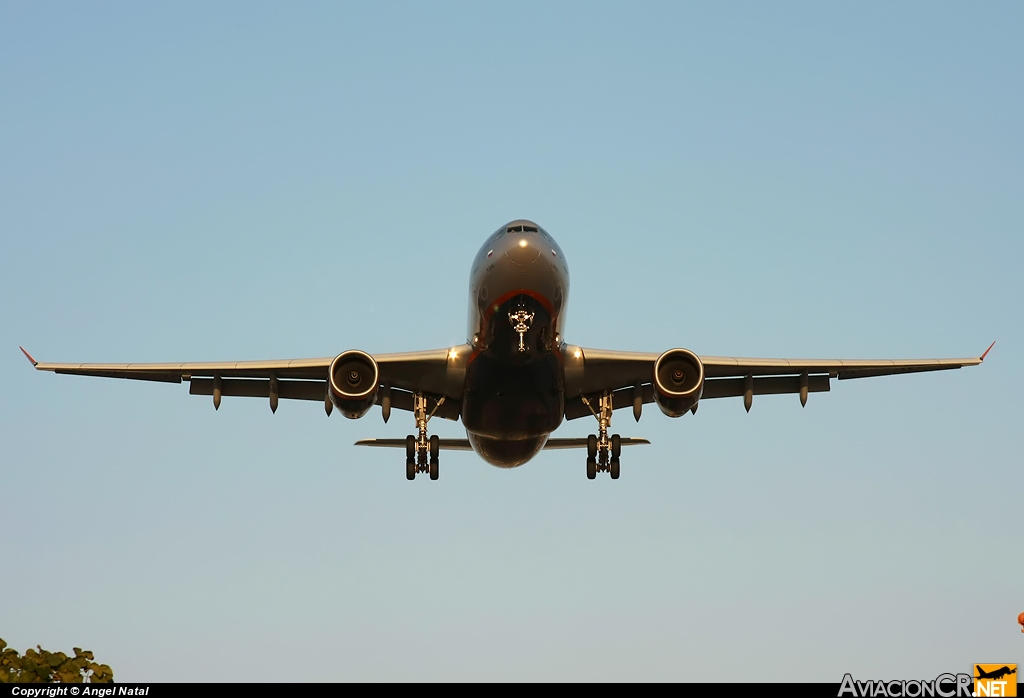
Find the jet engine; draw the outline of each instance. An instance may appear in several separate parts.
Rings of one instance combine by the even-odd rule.
[[[379,366],[369,354],[356,350],[349,350],[340,354],[331,362],[328,379],[331,400],[345,416],[351,419],[357,419],[365,415],[376,402],[379,383]]]
[[[671,417],[678,417],[695,408],[702,394],[704,383],[704,370],[702,362],[694,353],[685,349],[672,349],[662,354],[655,362],[653,381],[655,401],[664,414]]]

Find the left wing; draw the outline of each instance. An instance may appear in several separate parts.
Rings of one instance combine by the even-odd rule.
[[[795,393],[805,396],[805,392],[822,392],[830,390],[830,378],[841,380],[930,371],[957,369],[981,364],[995,342],[978,357],[940,359],[887,360],[780,359],[698,356],[704,368],[705,380],[701,399],[744,396],[749,401],[748,395]],[[571,347],[568,352],[581,364],[579,368],[578,395],[566,397],[566,419],[591,415],[591,410],[581,396],[592,400],[605,391],[612,391],[614,409],[631,406],[638,395],[646,403],[654,402],[653,369],[660,354],[603,350]]]

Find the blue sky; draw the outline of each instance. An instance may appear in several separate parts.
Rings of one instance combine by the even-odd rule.
[[[574,3],[36,4],[0,3],[0,446],[1,527],[0,636],[16,647],[90,648],[124,680],[719,679],[929,678],[983,661],[1024,662],[1015,616],[1024,609],[1021,439],[1024,114],[1021,4]],[[566,338],[581,346],[753,356],[888,358],[974,355],[999,340],[983,368],[835,384],[801,409],[795,396],[710,402],[677,421],[648,408],[639,424],[618,412],[612,430],[654,442],[628,452],[620,481],[586,481],[580,454],[552,451],[509,473],[462,452],[444,457],[441,480],[405,482],[400,454],[353,449],[356,438],[405,436],[414,426],[405,413],[350,422],[315,405],[226,398],[220,410],[174,386],[35,374],[16,347],[51,361],[228,360],[332,355],[350,347],[376,352],[452,346],[465,340],[468,267],[484,237],[508,219],[535,219],[558,239],[573,275]],[[595,426],[583,420],[563,425],[558,435],[585,435]],[[459,424],[441,423],[438,434],[460,436]]]

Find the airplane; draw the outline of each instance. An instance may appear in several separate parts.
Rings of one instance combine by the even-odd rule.
[[[1016,673],[1016,668],[1011,669],[1009,666],[1004,666],[990,672],[986,672],[976,665],[977,676],[974,678],[981,679],[990,679],[997,680],[1006,676]]]
[[[755,395],[796,393],[804,406],[810,393],[830,391],[830,381],[959,368],[981,364],[994,343],[978,358],[895,360],[805,360],[702,356],[682,347],[651,353],[586,348],[566,343],[563,334],[569,287],[568,261],[553,237],[535,222],[523,219],[504,224],[488,237],[471,264],[468,342],[453,347],[403,353],[372,354],[352,349],[324,358],[240,362],[91,364],[37,362],[25,349],[21,350],[37,370],[57,373],[189,384],[189,394],[211,396],[217,410],[224,395],[266,398],[275,413],[280,399],[322,401],[328,417],[335,407],[346,417],[358,420],[377,404],[386,423],[393,408],[413,413],[417,433],[401,439],[364,439],[355,445],[406,449],[406,479],[413,480],[420,472],[439,479],[439,450],[473,450],[487,463],[507,469],[525,464],[543,449],[587,448],[586,477],[595,479],[599,471],[619,479],[621,447],[650,443],[645,439],[609,434],[614,410],[630,407],[637,422],[645,404],[653,403],[669,418],[696,412],[701,400],[741,396],[748,413]],[[597,419],[596,433],[583,438],[550,438],[563,421],[589,416]],[[463,423],[468,439],[444,439],[428,434],[428,423],[434,416]]]

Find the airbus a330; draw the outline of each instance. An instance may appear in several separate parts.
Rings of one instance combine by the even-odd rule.
[[[281,399],[322,401],[329,416],[334,408],[350,419],[362,418],[377,404],[386,423],[393,408],[413,413],[417,432],[402,439],[365,439],[356,445],[405,448],[407,479],[422,473],[438,479],[440,450],[474,450],[484,461],[509,469],[530,461],[541,449],[586,448],[586,476],[593,480],[600,471],[619,478],[621,447],[649,442],[609,433],[614,410],[629,407],[638,422],[645,404],[655,403],[663,414],[677,418],[696,411],[701,400],[741,397],[748,412],[755,395],[793,393],[805,406],[809,393],[829,391],[832,378],[838,380],[960,368],[981,364],[991,347],[975,358],[903,360],[811,360],[742,358],[699,355],[688,349],[674,348],[656,354],[579,347],[567,343],[563,335],[569,288],[568,261],[551,235],[534,222],[516,219],[489,236],[474,259],[470,273],[468,342],[436,350],[371,355],[353,348],[332,357],[286,360],[196,363],[90,364],[37,362],[22,349],[38,371],[176,383],[189,382],[190,394],[211,396],[216,409],[224,396],[264,398],[275,412]],[[596,419],[597,431],[584,438],[550,438],[563,421],[586,417]],[[468,439],[441,439],[427,432],[432,417],[463,421]]]

